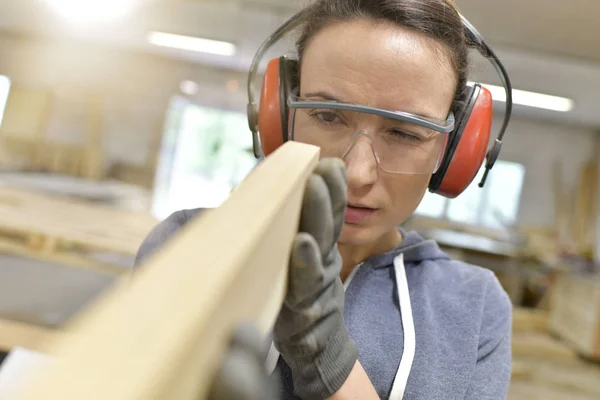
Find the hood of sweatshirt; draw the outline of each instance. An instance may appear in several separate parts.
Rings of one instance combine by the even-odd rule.
[[[422,238],[417,232],[413,231],[407,232],[399,228],[402,235],[403,239],[401,244],[395,248],[385,253],[372,257],[365,261],[374,268],[382,268],[392,266],[394,260],[399,254],[403,254],[404,263],[409,264],[418,264],[423,261],[428,260],[450,260],[449,256],[443,252],[435,241]]]

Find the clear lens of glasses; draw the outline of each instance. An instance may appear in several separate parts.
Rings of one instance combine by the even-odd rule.
[[[302,107],[292,108],[292,122],[290,128],[290,139],[309,144],[320,146],[322,157],[346,157],[360,139],[368,139],[371,143],[376,158],[381,169],[393,173],[416,174],[430,174],[435,172],[439,166],[446,136],[444,133],[432,129],[420,121],[411,122],[409,118],[390,118],[368,113],[326,107],[312,108]],[[321,102],[320,107],[328,102]]]

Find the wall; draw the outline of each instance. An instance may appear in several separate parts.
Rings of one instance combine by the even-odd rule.
[[[105,147],[110,161],[127,161],[138,164],[144,163],[150,137],[160,131],[168,104],[173,95],[179,94],[179,83],[185,79],[201,82],[198,99],[205,104],[245,111],[246,102],[244,91],[245,74],[201,67],[196,65],[138,54],[121,52],[115,50],[79,43],[58,43],[5,35],[0,35],[0,74],[8,75],[15,84],[45,88],[54,92],[57,98],[51,114],[47,135],[52,138],[68,142],[79,142],[85,136],[86,124],[84,116],[89,95],[93,93],[100,93],[105,99],[102,119],[106,140]],[[238,79],[241,87],[233,94],[224,90],[226,82],[231,79]]]
[[[597,136],[594,130],[585,128],[568,126],[519,118],[514,118],[509,126],[509,131],[505,137],[504,144],[500,158],[509,161],[518,162],[524,165],[526,169],[519,213],[519,223],[530,225],[554,225],[554,203],[552,170],[555,160],[562,162],[563,182],[575,189],[581,167],[594,156],[595,141]],[[495,121],[500,121],[500,116],[495,116]],[[497,129],[496,123],[492,129]]]

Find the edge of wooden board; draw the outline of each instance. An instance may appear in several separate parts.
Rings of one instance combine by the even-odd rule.
[[[48,342],[57,340],[61,333],[59,330],[57,330],[2,318],[0,318],[0,351],[8,352],[15,347],[23,347],[31,350],[44,352],[46,349],[45,347]]]
[[[58,354],[56,367],[25,390],[19,399],[71,400],[80,399],[142,400],[161,399],[166,395],[181,400],[202,398],[226,342],[231,326],[249,316],[265,331],[274,321],[283,298],[287,274],[285,270],[293,236],[296,231],[305,184],[319,158],[319,148],[290,141],[272,154],[254,170],[222,206],[202,214],[155,254],[131,282],[117,286],[74,321],[68,328],[75,335],[68,343],[54,348],[52,354]],[[270,250],[284,257],[273,273],[255,267],[251,272],[245,264],[247,259],[269,260]],[[229,291],[246,297],[242,303],[220,297]],[[262,273],[262,280],[248,285],[248,275],[257,272]],[[211,265],[229,265],[236,266],[215,274]],[[209,320],[211,325],[210,343],[204,329]],[[265,239],[275,239],[276,249],[270,249]],[[283,241],[275,236],[281,233],[277,229],[285,233]],[[275,294],[276,299],[270,298],[269,286]],[[199,350],[198,340],[202,340],[203,350]],[[259,315],[264,308],[270,315]],[[249,310],[258,305],[263,307],[259,310]],[[206,372],[198,377],[198,370]]]

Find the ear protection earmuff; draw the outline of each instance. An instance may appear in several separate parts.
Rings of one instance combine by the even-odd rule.
[[[455,198],[467,188],[478,172],[485,158],[489,141],[493,114],[491,93],[480,85],[476,83],[468,93],[467,100],[456,121],[455,128],[448,138],[448,142],[443,154],[442,161],[437,171],[432,177],[429,184],[430,191],[449,198]]]
[[[284,56],[271,60],[268,64],[266,69],[261,92],[260,107],[258,114],[258,122],[260,139],[265,156],[268,155],[284,143],[288,138],[288,125],[289,109],[287,105],[287,99],[292,89],[298,86],[299,82],[299,74],[297,61]]]
[[[455,198],[469,186],[479,171],[485,159],[487,158],[484,174],[479,186],[482,187],[500,152],[503,136],[511,116],[512,106],[512,89],[508,75],[500,61],[478,32],[465,18],[461,16],[467,37],[471,45],[478,49],[481,54],[491,62],[499,73],[506,91],[506,107],[503,124],[493,146],[488,150],[493,113],[492,98],[491,93],[480,84],[476,83],[466,88],[467,92],[466,100],[455,115],[455,129],[448,136],[439,168],[432,176],[429,185],[429,191],[450,198]],[[301,12],[285,23],[265,41],[255,56],[249,73],[248,84],[248,122],[253,135],[254,154],[258,158],[268,155],[288,140],[289,110],[287,104],[287,99],[291,91],[299,85],[299,70],[297,61],[284,56],[272,60],[268,63],[263,80],[259,110],[254,103],[251,87],[261,58],[265,51],[282,36],[296,26],[301,19]]]

